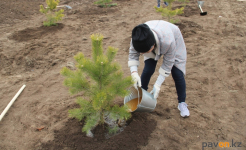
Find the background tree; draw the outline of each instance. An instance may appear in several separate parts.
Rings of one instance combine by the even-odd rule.
[[[42,5],[40,5],[40,12],[46,15],[47,19],[47,20],[43,22],[43,25],[46,26],[51,26],[56,25],[57,21],[63,20],[62,19],[64,16],[63,12],[65,11],[62,9],[61,9],[58,11],[55,10],[60,1],[58,0],[46,0],[47,7],[46,8]]]
[[[168,18],[168,22],[175,23],[176,23],[180,20],[176,19],[176,20],[172,18],[177,15],[185,13],[184,12],[184,7],[178,8],[174,10],[173,9],[172,7],[173,3],[175,0],[166,0],[164,1],[168,3],[168,7],[167,5],[164,9],[161,5],[159,8],[155,6],[155,8],[157,12],[161,12],[161,13],[163,17],[167,17]]]
[[[117,96],[123,97],[128,94],[127,88],[133,84],[130,76],[124,78],[119,64],[113,61],[117,53],[118,49],[112,47],[108,47],[106,55],[103,52],[102,43],[103,37],[100,33],[91,35],[92,45],[92,58],[90,59],[85,57],[83,53],[79,53],[74,57],[77,63],[76,67],[77,69],[73,71],[65,67],[61,70],[61,74],[67,78],[64,81],[64,85],[70,88],[69,89],[70,93],[75,94],[83,91],[83,98],[78,96],[77,101],[81,108],[77,108],[69,110],[70,117],[76,118],[80,121],[85,118],[85,123],[82,129],[82,131],[87,133],[88,136],[91,136],[91,131],[96,125],[107,123],[106,118],[110,118],[114,121],[121,120],[126,120],[132,116],[125,105],[121,107],[113,103],[113,102]],[[118,126],[109,127],[109,132],[117,131]]]
[[[110,7],[115,6],[118,4],[116,3],[112,3],[111,4],[112,0],[99,0],[93,3],[101,7]]]
[[[179,0],[177,1],[182,2],[182,6],[184,7],[190,2],[187,0]]]

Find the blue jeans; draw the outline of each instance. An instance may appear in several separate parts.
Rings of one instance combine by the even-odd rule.
[[[160,0],[157,0],[157,7],[160,7]]]
[[[173,68],[171,70],[172,77],[175,83],[176,91],[177,91],[178,101],[179,103],[184,102],[185,102],[186,96],[186,84],[183,72],[176,67],[174,65]],[[157,62],[157,61],[153,59],[149,59],[145,61],[144,60],[145,64],[141,77],[142,88],[146,90],[147,92],[148,88],[148,85],[151,77],[155,71],[156,66]]]
[[[157,7],[160,7],[161,0],[157,0]],[[167,7],[168,5],[168,3],[164,1],[164,3]]]

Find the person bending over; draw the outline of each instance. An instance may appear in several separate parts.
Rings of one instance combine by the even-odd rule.
[[[180,29],[175,25],[165,21],[161,20],[154,20],[150,21],[137,25],[132,31],[132,38],[130,43],[129,54],[129,58],[128,65],[130,68],[132,78],[134,82],[134,88],[140,87],[147,91],[149,82],[151,77],[155,71],[158,59],[159,61],[163,56],[163,62],[159,70],[159,75],[150,93],[154,95],[154,99],[158,97],[161,86],[165,80],[171,73],[174,80],[178,98],[178,108],[182,117],[187,117],[190,115],[189,111],[185,102],[186,98],[186,83],[184,78],[186,71],[186,64],[187,56],[186,47]],[[141,77],[141,79],[138,73],[139,59],[140,54],[143,54],[145,64]]]

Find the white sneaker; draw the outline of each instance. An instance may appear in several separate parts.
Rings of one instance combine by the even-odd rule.
[[[180,111],[180,115],[183,117],[188,117],[190,115],[189,111],[187,107],[188,105],[184,102],[182,102],[178,104],[178,108]]]

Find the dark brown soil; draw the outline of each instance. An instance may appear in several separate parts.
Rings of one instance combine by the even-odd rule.
[[[148,119],[148,113],[133,113],[132,118],[126,123],[128,124],[123,132],[108,139],[105,138],[105,134],[108,132],[105,126],[98,126],[93,130],[94,138],[87,137],[85,134],[81,132],[83,123],[81,123],[74,119],[69,119],[65,124],[63,128],[59,130],[54,131],[55,136],[54,140],[44,144],[39,148],[41,149],[54,150],[67,148],[83,150],[91,149],[96,150],[126,150],[124,149],[134,150],[139,149],[140,146],[144,146],[148,144],[148,140],[153,130],[155,130],[156,125],[156,121],[152,119]]]
[[[27,0],[20,0],[22,1],[16,0],[1,0],[0,5],[1,14],[0,17],[0,25],[1,23],[14,24],[16,21],[21,20],[30,19],[32,16],[39,13],[39,9],[35,9],[40,6],[38,5],[44,4],[44,0],[31,0],[33,1]]]
[[[9,39],[14,40],[20,42],[28,41],[32,39],[32,40],[35,39],[43,38],[48,35],[53,34],[56,32],[59,32],[64,26],[64,24],[59,23],[55,26],[52,26],[48,27],[42,26],[35,28],[27,28],[23,30],[19,31],[16,32],[9,37]]]

